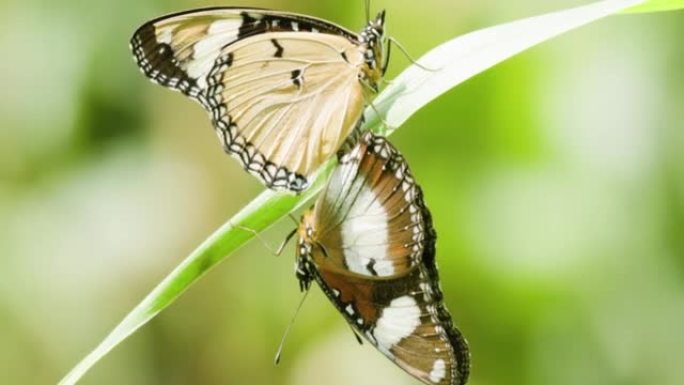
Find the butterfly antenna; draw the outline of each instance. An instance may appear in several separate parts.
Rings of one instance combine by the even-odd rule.
[[[402,44],[397,41],[397,40],[390,36],[389,38],[388,36],[388,41],[395,44],[410,62],[420,68],[426,71],[431,72],[436,72],[440,70],[439,68],[429,68],[422,65],[415,60],[408,52],[403,46]]]
[[[365,9],[366,23],[367,25],[370,21],[370,0],[365,0]]]
[[[307,297],[310,290],[307,289],[304,293],[300,301],[294,314],[286,328],[280,343],[279,347],[275,356],[274,361],[275,365],[278,365],[280,361],[284,344],[286,339],[293,324],[304,303],[304,302]]]

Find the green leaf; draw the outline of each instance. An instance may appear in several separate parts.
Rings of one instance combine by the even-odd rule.
[[[266,190],[218,229],[198,247],[157,286],[154,290],[143,299],[103,341],[63,378],[60,384],[74,384],[98,361],[122,341],[172,303],[188,288],[215,265],[254,237],[253,233],[240,228],[240,226],[261,232],[289,213],[298,210],[320,191],[328,176],[336,164],[336,160],[332,160],[322,167],[317,178],[305,192],[298,196]]]
[[[428,71],[416,65],[412,65],[400,74],[374,101],[375,109],[368,111],[367,121],[374,125],[380,120],[375,110],[383,116],[385,123],[391,127],[388,131],[400,126],[419,109],[443,93],[479,73],[529,48],[559,35],[633,6],[643,3],[643,0],[606,0],[579,7],[515,21],[476,31],[459,37],[442,44],[430,51],[418,60],[421,65],[432,70]]]
[[[426,70],[417,65],[412,65],[398,76],[374,101],[374,106],[366,111],[366,129],[371,129],[381,134],[388,135],[418,110],[437,97],[465,80],[526,49],[568,31],[640,3],[640,0],[607,0],[567,10],[521,20],[473,32],[449,41],[435,48],[418,60],[421,65],[432,70]],[[309,189],[301,195],[265,191],[221,227],[195,250],[158,285],[148,296],[143,299],[103,341],[63,378],[60,384],[74,384],[97,362],[116,346],[169,305],[212,267],[253,238],[255,234],[235,226],[246,227],[259,232],[266,229],[284,216],[301,208],[319,192],[336,163],[333,159],[323,167]]]
[[[650,12],[671,11],[680,9],[684,9],[684,0],[651,0],[645,2],[642,4],[628,9],[623,12],[626,13],[645,13]]]

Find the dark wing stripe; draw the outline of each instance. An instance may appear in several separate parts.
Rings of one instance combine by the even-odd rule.
[[[178,66],[174,58],[176,54],[171,47],[171,46],[165,43],[159,43],[156,38],[155,29],[153,23],[147,23],[140,28],[134,35],[131,40],[131,48],[134,54],[135,59],[142,72],[150,79],[164,86],[178,90],[187,95],[193,97],[197,97],[200,93],[200,89],[196,87],[196,80],[188,76],[184,70]]]

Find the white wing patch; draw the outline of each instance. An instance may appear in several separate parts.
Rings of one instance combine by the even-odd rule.
[[[446,367],[444,359],[437,359],[434,363],[431,371],[429,374],[430,381],[434,383],[438,383],[444,379],[446,375]]]
[[[238,40],[239,29],[242,24],[242,19],[227,19],[215,21],[209,25],[207,32],[208,36],[198,41],[193,47],[193,56],[194,60],[190,62],[187,68],[188,75],[197,79],[198,85],[203,88],[206,87],[206,76],[221,53],[223,47]]]
[[[172,42],[173,38],[173,28],[171,27],[163,27],[158,34],[157,38],[160,43],[169,44],[169,46]]]
[[[381,317],[379,318],[373,331],[373,335],[377,343],[378,349],[389,356],[392,356],[390,349],[396,345],[403,339],[411,335],[421,323],[420,319],[421,311],[414,298],[408,295],[393,299],[387,308],[383,309]]]
[[[390,350],[403,339],[411,335],[420,324],[420,309],[414,298],[408,295],[393,299],[388,306],[382,310],[382,314],[375,325],[373,334],[380,350],[387,355],[392,356]]]
[[[208,29],[208,33],[214,35],[212,34],[229,33],[234,34],[236,39],[239,29],[244,21],[240,18],[233,19],[229,19],[217,20],[211,23]]]
[[[346,265],[353,272],[365,275],[376,275],[385,276],[394,274],[394,269],[391,261],[387,259],[388,229],[388,216],[386,210],[373,191],[367,186],[363,186],[342,225],[341,234]]]

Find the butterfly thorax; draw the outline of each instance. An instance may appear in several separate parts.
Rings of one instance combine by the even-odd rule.
[[[385,52],[386,38],[384,31],[385,12],[383,9],[375,19],[370,21],[360,33],[358,38],[364,48],[363,56],[364,64],[360,76],[363,76],[360,80],[369,86],[373,92],[377,92],[379,83],[385,72],[387,65],[387,56]]]

